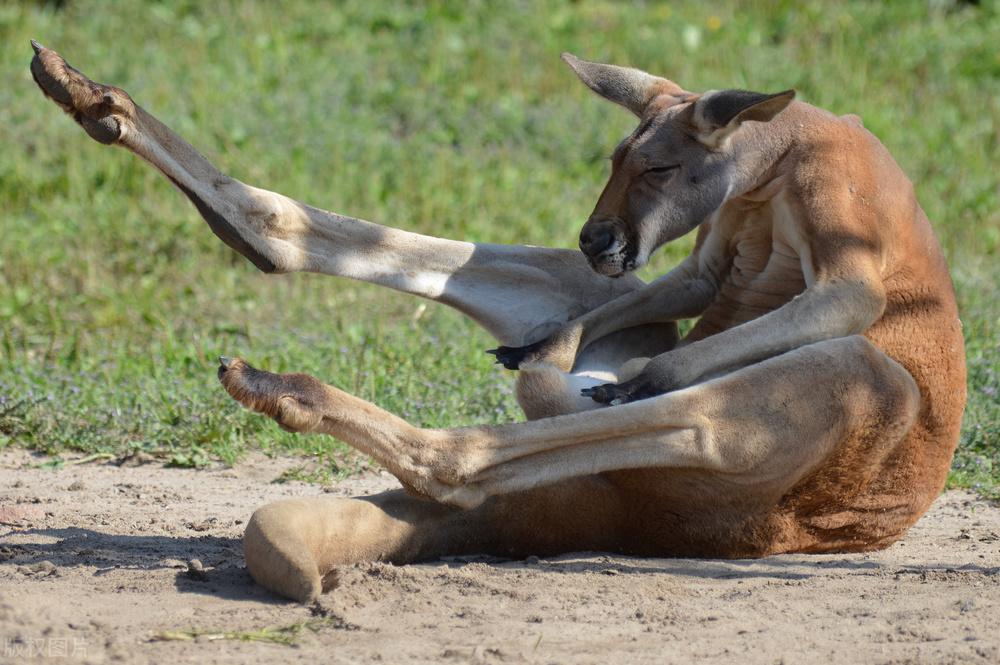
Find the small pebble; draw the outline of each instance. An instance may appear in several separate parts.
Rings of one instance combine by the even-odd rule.
[[[30,571],[40,577],[44,577],[58,574],[58,569],[51,561],[45,560],[28,566]]]
[[[186,574],[189,578],[199,581],[207,581],[208,576],[201,561],[198,559],[193,559],[188,562]]]

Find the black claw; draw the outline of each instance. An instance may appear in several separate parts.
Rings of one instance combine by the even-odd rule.
[[[635,395],[631,393],[621,384],[604,384],[587,388],[581,389],[581,396],[588,397],[601,404],[615,405],[627,403],[636,399]]]
[[[497,358],[496,364],[502,364],[506,369],[517,370],[526,357],[540,347],[544,340],[535,343],[520,347],[514,347],[500,346],[495,349],[486,350],[486,352],[493,355]]]
[[[581,396],[589,397],[595,401],[601,403],[607,403],[609,399],[607,388],[602,385],[581,389]]]

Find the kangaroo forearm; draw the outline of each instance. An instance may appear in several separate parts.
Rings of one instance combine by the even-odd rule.
[[[708,308],[715,296],[717,289],[709,280],[691,276],[687,270],[670,272],[667,276],[636,291],[624,295],[588,313],[573,323],[581,327],[581,348],[613,332],[644,324],[669,322],[697,316]]]
[[[680,367],[689,373],[691,380],[749,365],[809,344],[862,333],[880,317],[884,309],[885,297],[882,291],[862,281],[848,281],[840,283],[817,285],[778,309],[751,321],[695,342],[667,354],[673,371]],[[654,358],[651,369],[657,366]]]

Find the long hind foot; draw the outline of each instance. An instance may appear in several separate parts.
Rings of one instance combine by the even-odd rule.
[[[89,136],[104,144],[117,142],[135,118],[135,105],[128,94],[119,88],[94,82],[70,65],[56,52],[42,46],[32,39],[31,43],[35,53],[30,66],[33,78],[44,94],[53,101],[83,127]]]
[[[434,450],[433,443],[443,441],[442,436],[432,437],[376,406],[304,374],[276,374],[254,368],[241,359],[221,357],[218,374],[220,381],[232,397],[248,408],[273,418],[282,428],[294,432],[319,432],[334,436],[373,457],[398,478],[408,491],[448,503],[469,507],[480,504],[485,497],[481,491],[464,489],[456,479],[458,472],[450,468],[435,474],[430,461],[441,451]],[[400,454],[396,447],[403,441],[416,442],[422,454]]]
[[[218,376],[228,393],[239,402],[248,408],[273,418],[282,428],[294,432],[310,432],[318,429],[323,419],[322,405],[328,401],[327,387],[315,378],[304,374],[278,374],[256,369],[241,359],[221,357]]]

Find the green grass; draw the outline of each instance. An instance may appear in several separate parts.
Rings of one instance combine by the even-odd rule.
[[[634,124],[630,116],[589,94],[557,58],[560,51],[635,65],[674,78],[692,90],[729,87],[773,90],[795,87],[804,99],[839,113],[859,113],[911,176],[951,263],[966,331],[970,372],[968,411],[952,482],[995,493],[1000,479],[1000,313],[1000,200],[996,173],[1000,119],[1000,9],[995,1],[975,6],[947,2],[485,3],[344,2],[317,10],[312,3],[99,2],[70,0],[63,8],[30,2],[0,5],[0,210],[0,445],[20,445],[54,454],[147,452],[182,466],[234,460],[250,449],[318,456],[321,465],[351,468],[340,446],[320,437],[294,437],[231,403],[215,381],[215,357],[237,354],[269,369],[308,371],[427,427],[519,419],[507,377],[482,352],[492,340],[453,312],[433,304],[415,321],[416,300],[366,286],[315,275],[264,276],[220,243],[181,196],[148,167],[124,151],[101,148],[42,97],[28,75],[29,37],[55,48],[97,80],[119,84],[229,173],[243,180],[334,210],[425,233],[481,241],[571,247],[607,176],[607,153]],[[662,250],[646,277],[676,262],[691,246],[688,238]]]

